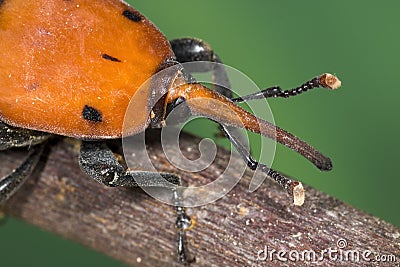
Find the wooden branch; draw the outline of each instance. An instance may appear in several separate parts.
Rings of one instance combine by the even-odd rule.
[[[306,201],[302,207],[294,206],[285,192],[273,182],[268,180],[254,193],[248,193],[249,176],[253,172],[247,171],[245,176],[234,189],[223,198],[211,204],[197,208],[188,208],[188,213],[197,220],[193,230],[188,231],[189,246],[198,261],[192,266],[283,266],[321,265],[326,266],[374,266],[362,257],[362,253],[372,251],[367,257],[372,260],[376,254],[382,255],[394,255],[397,261],[382,266],[398,266],[400,258],[400,230],[383,221],[351,207],[340,201],[306,186]],[[139,266],[177,266],[176,245],[175,213],[173,208],[150,197],[139,189],[108,188],[91,180],[80,171],[77,160],[78,156],[78,149],[76,144],[67,139],[55,143],[49,149],[40,167],[15,196],[7,202],[3,209],[6,214],[26,221],[102,252],[130,265]],[[168,164],[162,153],[160,144],[152,140],[150,152],[156,160],[155,164],[162,170],[182,174],[190,184],[205,184],[213,179],[210,174],[222,171],[229,153],[219,148],[216,163],[204,172],[190,174],[184,174]],[[4,175],[17,163],[16,159],[23,159],[23,153],[12,151],[0,154],[2,165],[0,174]],[[184,134],[181,140],[182,150],[194,159],[198,156],[197,139]],[[304,260],[283,262],[283,260],[305,252],[315,251],[317,257],[315,262]],[[342,252],[356,251],[360,258],[358,263],[348,255],[347,262],[344,254],[339,251],[342,246]],[[328,251],[331,247],[331,256],[338,259],[329,259]],[[239,164],[240,158],[236,158],[232,161]],[[324,250],[323,261],[318,260]]]

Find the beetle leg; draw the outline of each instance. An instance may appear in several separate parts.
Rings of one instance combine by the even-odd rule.
[[[237,103],[254,100],[260,99],[281,97],[283,98],[287,98],[291,96],[295,96],[312,89],[321,87],[333,90],[339,88],[341,84],[340,80],[333,75],[326,73],[319,76],[313,78],[299,86],[288,90],[283,90],[278,86],[271,87],[252,94],[232,99],[232,101]]]
[[[42,153],[45,143],[44,143],[30,147],[28,155],[25,161],[11,173],[0,180],[0,204],[1,204],[10,198],[20,187],[26,180],[32,172],[37,164]]]
[[[82,141],[79,162],[82,171],[97,181],[105,185],[115,187],[115,186],[134,187],[167,187],[173,189],[173,200],[177,208],[175,208],[177,217],[176,226],[178,230],[178,257],[181,262],[190,262],[191,258],[188,253],[186,246],[186,241],[185,232],[191,225],[191,220],[180,203],[181,197],[176,189],[181,183],[180,177],[169,173],[164,173],[140,171],[128,171],[119,163],[114,154],[105,142],[86,141]]]
[[[3,150],[14,147],[20,147],[29,146],[30,148],[28,155],[25,161],[11,173],[0,180],[0,204],[4,202],[12,196],[25,181],[27,177],[31,174],[37,163],[43,150],[44,143],[43,145],[37,145],[44,142],[50,135],[47,133],[14,127],[8,125],[0,121],[0,150]]]
[[[164,173],[141,171],[127,171],[118,161],[114,154],[105,142],[87,141],[82,141],[79,162],[81,168],[88,176],[105,185],[113,187],[119,186],[132,187],[174,187],[171,185],[180,185],[180,178],[174,174]],[[160,175],[163,179],[160,179]]]
[[[217,92],[229,98],[232,98],[232,91],[228,88],[230,88],[230,84],[228,76],[220,58],[212,49],[209,44],[199,39],[195,38],[182,38],[178,39],[175,39],[170,42],[172,49],[174,52],[177,61],[181,63],[201,61],[205,61],[217,63],[221,64],[213,64],[208,68],[203,70],[204,72],[211,71],[212,73],[212,79],[214,83],[215,89]],[[208,65],[205,64],[201,67],[205,67]]]
[[[175,39],[170,42],[175,55],[178,62],[183,63],[190,62],[203,61],[207,61],[215,63],[219,63],[210,65],[210,68],[202,71],[212,71],[213,89],[214,90],[228,98],[232,99],[233,95],[231,89],[231,85],[225,68],[220,58],[213,50],[209,44],[200,39],[196,38],[178,38],[180,39]],[[233,128],[232,131],[235,131],[235,135],[239,137],[244,140],[244,136],[240,132]],[[222,129],[220,129],[216,137],[223,137]],[[204,66],[208,66],[205,63]]]
[[[182,205],[182,195],[175,189],[173,193],[173,198],[175,206],[176,214],[177,214],[176,227],[178,230],[178,261],[183,262],[190,263],[195,261],[195,257],[191,256],[187,249],[187,244],[185,232],[186,231],[193,227],[194,224],[191,218],[186,214],[185,209]]]
[[[50,135],[50,134],[38,131],[31,130],[20,128],[10,126],[0,121],[0,150],[4,150],[13,147],[21,147],[35,145],[41,143],[47,139]]]
[[[304,201],[304,191],[301,183],[297,181],[291,179],[283,175],[269,167],[265,165],[254,160],[249,152],[237,138],[231,132],[232,128],[220,124],[221,127],[226,137],[227,137],[243,159],[247,164],[250,169],[254,170],[259,169],[269,177],[271,178],[286,190],[289,195],[293,196],[295,206],[296,205],[302,205]]]

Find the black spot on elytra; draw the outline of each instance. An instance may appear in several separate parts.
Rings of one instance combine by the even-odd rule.
[[[84,119],[89,121],[96,122],[102,122],[102,116],[100,112],[96,109],[90,106],[86,105],[85,105],[82,111],[82,115]]]
[[[39,86],[39,83],[35,82],[31,84],[28,86],[28,88],[31,92],[32,91],[36,90]]]
[[[121,60],[112,56],[111,56],[107,54],[102,54],[102,58],[108,60],[115,62],[121,62]]]
[[[0,6],[3,4],[4,0],[0,0]]]
[[[136,22],[140,22],[142,19],[141,15],[137,12],[135,12],[128,10],[124,10],[122,14],[123,16],[132,21]]]

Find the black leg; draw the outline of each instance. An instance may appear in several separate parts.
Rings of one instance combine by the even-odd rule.
[[[45,143],[43,143],[30,147],[28,155],[25,161],[17,168],[11,173],[0,180],[0,204],[4,203],[8,199],[15,193],[26,180],[32,172],[37,164],[40,157],[42,153]]]
[[[220,124],[221,127],[224,133],[238,152],[243,159],[247,164],[250,169],[254,170],[259,169],[269,177],[271,178],[286,190],[289,195],[293,196],[295,205],[302,205],[304,201],[304,193],[303,188],[300,182],[291,179],[286,177],[278,172],[269,167],[265,165],[260,163],[253,159],[250,153],[235,136],[231,132],[232,128]]]
[[[186,214],[185,209],[181,204],[181,197],[176,189],[181,183],[180,177],[167,173],[163,173],[139,171],[127,171],[118,161],[111,150],[105,142],[96,142],[82,141],[79,164],[82,170],[92,178],[101,183],[108,186],[141,187],[169,187],[173,192],[173,200],[176,206],[176,211],[177,217],[176,226],[178,229],[178,257],[180,261],[185,262],[192,261],[185,245],[186,241],[185,232],[191,225],[191,218]]]
[[[211,64],[208,69],[206,64],[204,64],[205,69],[201,70],[204,72],[212,71],[213,88],[212,89],[223,95],[228,98],[232,99],[233,95],[231,89],[231,85],[225,68],[221,60],[218,55],[214,52],[210,45],[203,41],[199,39],[195,38],[181,38],[170,41],[173,50],[176,57],[177,61],[181,63],[201,61],[211,62],[220,64]],[[223,136],[221,129],[220,130],[216,137],[220,137]],[[241,135],[236,129],[232,129],[232,131],[235,131],[237,136]],[[168,108],[172,109],[182,101]]]
[[[0,204],[4,202],[12,196],[25,181],[30,174],[31,174],[37,163],[43,150],[44,144],[39,144],[44,142],[50,135],[47,133],[14,127],[8,125],[0,121],[0,150],[3,150],[14,147],[20,147],[29,146],[30,148],[27,158],[21,165],[8,175],[0,179]]]
[[[20,128],[10,126],[0,121],[0,150],[4,150],[13,147],[19,147],[30,146],[35,145],[41,143],[47,139],[50,135],[47,133],[36,131]]]
[[[207,67],[207,64],[201,65],[206,68],[200,71],[206,72],[211,71],[212,73],[212,78],[215,85],[215,90],[219,93],[229,98],[232,98],[232,91],[228,88],[230,88],[230,83],[225,69],[222,62],[218,56],[207,43],[199,39],[193,38],[181,38],[170,41],[173,50],[177,61],[181,63],[203,61],[218,63],[222,64],[214,64]]]
[[[167,173],[163,173],[140,171],[127,171],[118,161],[111,150],[105,142],[82,141],[79,162],[81,168],[88,176],[105,185],[113,187],[119,186],[130,187],[169,187],[174,188],[173,185],[180,185],[181,183],[180,178],[175,175]],[[163,179],[160,179],[160,175]]]
[[[335,89],[340,86],[340,82],[335,76],[326,73],[320,76],[315,77],[299,86],[295,88],[283,91],[279,86],[274,86],[252,94],[232,99],[232,101],[237,103],[242,102],[260,99],[269,98],[274,98],[278,97],[287,98],[291,96],[295,96],[312,89],[320,87],[331,89]]]
[[[185,232],[186,231],[193,227],[193,222],[191,218],[186,214],[185,209],[182,205],[182,196],[175,189],[173,196],[174,201],[175,205],[176,214],[177,214],[176,226],[178,230],[178,261],[183,262],[190,263],[195,261],[195,257],[191,256],[187,249],[187,244]]]

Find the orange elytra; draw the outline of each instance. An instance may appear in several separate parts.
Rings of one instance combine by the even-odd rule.
[[[124,114],[131,98],[139,87],[158,70],[162,63],[173,58],[173,53],[168,41],[151,22],[131,7],[121,1],[94,1],[90,0],[76,1],[32,1],[15,0],[3,2],[0,8],[0,56],[1,60],[0,81],[0,118],[10,125],[74,137],[96,139],[121,137]],[[146,104],[148,95],[141,100]],[[143,125],[138,120],[135,125]]]
[[[180,63],[192,61],[210,61],[221,64],[220,59],[208,45],[199,39],[186,38],[169,41],[148,19],[124,2],[116,0],[68,0],[46,1],[0,0],[0,150],[16,147],[30,147],[29,155],[25,161],[11,173],[0,180],[0,205],[16,192],[32,171],[38,162],[47,138],[51,134],[74,137],[82,140],[79,163],[82,171],[94,179],[108,186],[166,186],[165,182],[181,185],[180,178],[174,174],[133,171],[125,168],[116,158],[105,141],[143,132],[149,127],[162,127],[170,111],[184,102],[187,108],[184,112],[205,117],[219,123],[223,132],[252,170],[259,169],[279,184],[293,197],[295,205],[302,205],[304,201],[304,190],[300,183],[254,160],[250,153],[232,133],[230,127],[243,128],[273,139],[304,156],[321,170],[330,170],[332,166],[330,159],[305,142],[282,129],[242,109],[237,103],[265,98],[295,96],[314,88],[320,87],[335,89],[342,85],[335,75],[325,73],[287,91],[276,86],[245,96],[233,98],[231,91],[216,86],[216,90],[212,90],[195,81]],[[173,187],[173,198],[176,206],[178,235],[178,255],[180,261],[188,261],[188,257],[185,249],[184,231],[190,227],[191,222],[180,202],[182,195]],[[225,70],[219,66],[219,70],[212,70],[214,75],[226,76]],[[166,75],[157,80],[153,74],[159,74],[161,70],[168,70]],[[151,84],[143,89],[142,85],[150,79]],[[132,104],[135,112],[126,114]],[[141,184],[137,178],[145,182]]]
[[[0,28],[1,32],[0,55],[2,66],[0,73],[0,119],[6,123],[13,126],[84,139],[101,139],[118,138],[122,136],[124,118],[129,102],[143,83],[175,57],[174,53],[169,42],[155,26],[140,13],[125,3],[113,0],[47,1],[32,1],[15,0],[2,2],[0,9]],[[220,109],[227,105],[233,108],[227,113],[209,107],[206,100],[200,105],[190,107],[192,112],[226,124],[245,128],[272,138],[297,151],[322,169],[329,168],[330,163],[319,152],[290,134],[260,119],[245,111],[226,98],[199,84],[177,87],[165,99],[164,108],[178,98],[209,98],[219,99]],[[152,95],[158,95],[151,90],[169,91],[176,81],[172,80],[167,84],[162,84],[162,88],[152,88],[135,98],[135,103],[143,112],[136,113],[126,132],[133,134],[146,130],[150,123],[150,104]],[[334,89],[340,85],[339,80],[332,75],[323,74],[310,88],[320,86]],[[245,123],[243,126],[233,120],[238,116]],[[163,119],[166,114],[158,112],[157,117]]]
[[[226,126],[240,127],[274,139],[301,154],[322,170],[328,170],[332,168],[330,160],[308,144],[289,133],[255,116],[239,107],[237,102],[270,97],[286,97],[296,95],[316,87],[335,89],[340,86],[340,81],[332,74],[323,74],[291,90],[282,91],[279,87],[268,88],[258,93],[236,99],[232,99],[188,79],[182,68],[175,68],[175,72],[170,74],[171,78],[153,82],[153,85],[139,91],[140,86],[156,73],[169,66],[179,66],[180,62],[202,59],[203,54],[208,55],[209,60],[221,62],[208,45],[199,40],[190,38],[169,42],[161,32],[144,16],[124,2],[115,0],[39,1],[8,0],[1,2],[0,9],[0,120],[8,125],[47,133],[74,137],[85,140],[101,140],[122,137],[123,133],[134,134],[144,131],[148,127],[161,127],[170,107],[174,107],[177,100],[185,100],[192,114],[204,116]],[[124,125],[125,112],[134,95],[135,112],[129,115],[129,122]]]

